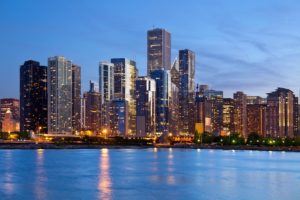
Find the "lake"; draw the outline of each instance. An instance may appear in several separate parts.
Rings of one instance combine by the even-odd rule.
[[[172,199],[229,200],[265,200],[269,199],[300,200],[300,153],[286,152],[238,151],[187,149],[165,149],[149,148],[147,149],[119,149],[79,150],[0,150],[0,199],[52,199],[57,200],[64,199],[140,199],[144,200],[151,199]]]

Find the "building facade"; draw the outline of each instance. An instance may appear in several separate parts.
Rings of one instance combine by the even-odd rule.
[[[100,93],[95,91],[94,84],[94,83],[90,81],[90,89],[88,92],[84,93],[85,111],[85,130],[91,131],[95,134],[99,133],[101,132],[100,127],[101,118],[100,117],[100,105],[101,107],[100,100]]]
[[[179,122],[180,134],[185,135],[193,135],[195,128],[194,112],[195,98],[195,53],[190,50],[187,49],[179,51]]]
[[[234,132],[234,100],[231,98],[224,98],[223,101],[223,131],[222,135],[228,135]]]
[[[268,136],[277,137],[293,137],[294,135],[294,101],[295,97],[292,91],[288,89],[282,88],[276,88],[278,89],[274,91],[267,94],[267,134]]]
[[[73,64],[72,65],[72,125],[73,131],[74,133],[78,132],[77,133],[81,131],[81,67],[77,65]]]
[[[156,88],[155,81],[152,79],[148,77],[138,77],[136,81],[136,136],[141,137],[143,137],[155,135],[156,131],[156,130],[155,123],[156,125],[155,116],[155,110]]]
[[[110,110],[110,120],[111,126],[110,124],[111,131],[111,135],[114,136],[130,136],[128,135],[128,131],[129,123],[128,125],[129,119],[128,121],[129,115],[129,108],[128,103],[126,100],[122,99],[116,99],[118,100],[113,100],[111,101]]]
[[[168,134],[169,132],[169,92],[170,76],[169,71],[165,70],[155,70],[150,72],[150,77],[155,80],[156,88],[156,134],[159,135],[164,134]]]
[[[149,76],[151,71],[156,70],[162,69],[169,70],[171,69],[171,34],[167,31],[164,29],[154,28],[156,29],[149,30],[147,33],[147,60],[148,74]]]
[[[248,134],[251,133],[257,133],[261,136],[266,136],[266,117],[267,105],[265,104],[248,104],[247,107],[247,128]]]
[[[31,60],[29,60],[24,62],[24,63],[20,68],[20,132],[28,132],[32,131],[42,133],[47,133],[47,66],[41,66],[39,62]]]
[[[235,93],[234,94],[234,132],[237,133],[241,134],[242,136],[247,137],[247,95],[242,92],[239,91]]]
[[[2,98],[4,99],[0,99],[0,105],[1,123],[1,131],[2,129],[2,122],[4,119],[6,115],[7,111],[10,111],[13,119],[14,120],[19,124],[20,120],[20,101],[18,99],[10,98]],[[19,131],[18,129],[17,131]]]
[[[114,65],[113,63],[105,62],[100,62],[99,65],[99,91],[100,95],[101,113],[101,128],[109,130],[110,123],[109,120],[109,111],[110,103],[114,98]]]
[[[130,60],[125,58],[114,58],[110,60],[112,61],[110,62],[114,64],[114,99],[117,100],[126,100],[128,104],[128,109],[129,115],[127,119],[129,120],[128,124],[129,124],[128,128],[128,132],[126,135],[132,136],[136,135],[136,108],[135,91],[135,87],[137,75],[137,70],[135,61]]]
[[[48,90],[48,133],[55,134],[72,134],[72,107],[73,103],[72,98],[72,65],[71,61],[70,61],[65,58],[61,56],[56,56],[48,58],[48,68],[47,72],[48,82],[47,86]]]

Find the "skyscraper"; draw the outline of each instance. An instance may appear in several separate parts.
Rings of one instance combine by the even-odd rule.
[[[234,115],[234,123],[235,127],[234,132],[237,133],[241,134],[242,136],[247,137],[247,95],[242,92],[238,91],[239,92],[234,93]]]
[[[295,97],[292,91],[288,89],[282,88],[278,88],[275,91],[268,93],[267,98],[267,133],[269,136],[278,137],[293,137],[294,135],[294,103]]]
[[[16,122],[18,125],[20,120],[20,101],[18,99],[8,98],[3,98],[5,99],[0,99],[1,123],[1,129],[2,127],[2,122],[7,115],[7,111],[8,111],[12,112],[9,114],[12,115],[12,119],[16,121]],[[19,125],[18,126],[17,131],[19,131]]]
[[[150,72],[150,77],[155,80],[156,86],[156,132],[158,135],[161,134],[167,134],[169,131],[169,93],[170,75],[169,71],[165,70],[155,70]]]
[[[80,132],[81,130],[81,67],[77,65],[73,64],[72,65],[72,122],[73,132]]]
[[[222,130],[223,130],[223,91],[209,90],[205,90],[204,93],[204,97],[205,97],[204,101],[205,109],[205,131],[213,133],[215,135],[220,135]]]
[[[248,104],[247,107],[247,130],[248,134],[252,132],[254,132],[262,136],[266,136],[266,115],[267,105],[265,104]]]
[[[155,88],[156,90],[155,82],[154,80],[148,77],[138,77],[136,81],[136,130],[136,134],[138,137],[142,137],[149,136],[155,134],[155,128],[156,123],[155,118],[155,92],[156,94]]]
[[[171,69],[171,34],[164,29],[161,29],[158,28],[150,30],[147,33],[147,57],[148,75],[150,75],[150,72],[154,70],[164,69],[169,70]]]
[[[223,135],[228,135],[232,133],[234,133],[234,100],[231,98],[223,98],[223,132],[222,130]]]
[[[100,95],[101,113],[101,128],[104,129],[109,129],[110,124],[109,119],[109,111],[110,103],[114,98],[114,64],[107,62],[100,62],[99,67],[99,91]]]
[[[90,81],[90,89],[88,92],[84,93],[85,105],[85,130],[93,131],[95,133],[99,133],[100,131],[100,105],[101,107],[100,100],[100,96],[99,92],[96,92],[94,87],[94,83]]]
[[[24,62],[24,63],[20,68],[20,132],[27,132],[31,131],[38,132],[47,133],[47,66],[41,66],[39,62],[31,60],[29,60]]]
[[[114,64],[114,99],[118,100],[126,100],[128,104],[128,110],[129,114],[128,118],[124,118],[129,120],[128,124],[128,133],[125,135],[134,136],[136,133],[136,109],[135,90],[135,86],[137,75],[137,70],[135,61],[130,60],[125,58],[114,58],[110,60],[112,61],[110,62]]]
[[[71,61],[70,61],[65,58],[61,56],[56,56],[48,58],[48,103],[48,133],[55,134],[72,134],[72,65]]]
[[[179,51],[179,120],[180,134],[186,135],[188,134],[193,135],[195,128],[194,112],[195,96],[195,53],[190,50],[186,49]]]

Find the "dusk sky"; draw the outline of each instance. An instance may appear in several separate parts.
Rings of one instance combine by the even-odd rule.
[[[147,30],[157,27],[167,29],[172,35],[172,62],[178,54],[178,50],[187,48],[193,50],[196,54],[196,83],[207,84],[213,89],[224,90],[225,97],[231,97],[233,92],[240,90],[249,95],[259,95],[264,96],[278,87],[285,87],[293,90],[298,97],[300,85],[300,2],[296,0],[188,0],[153,0],[149,1],[137,0],[91,0],[87,1],[73,0],[50,0],[46,1],[36,0],[0,0],[0,25],[1,29],[0,46],[0,98],[9,97],[19,97],[19,67],[25,60],[34,59],[46,66],[48,56],[62,55],[76,63],[82,66],[82,79],[83,91],[87,91],[89,80],[98,81],[98,61],[107,61],[111,58],[124,57],[136,60],[140,75],[145,75],[147,62],[146,37]]]

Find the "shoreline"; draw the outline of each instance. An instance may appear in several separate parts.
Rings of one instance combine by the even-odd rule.
[[[6,143],[0,143],[0,150],[10,149],[13,150],[24,150],[47,149],[101,149],[105,148],[110,149],[134,149],[159,148],[163,149],[167,148],[182,149],[191,149],[224,150],[229,150],[248,151],[252,150],[253,151],[275,151],[296,152],[300,152],[300,147],[298,146],[291,147],[283,146],[277,146],[273,147],[269,146],[250,146],[244,145],[238,146],[206,145],[197,145],[193,144],[189,145],[185,144],[173,145],[164,144],[148,145],[102,145],[94,144],[96,145],[90,144],[65,144],[43,143],[34,143],[30,142],[24,143],[10,143],[4,142]]]

